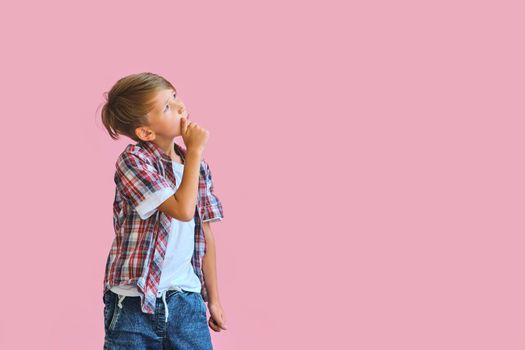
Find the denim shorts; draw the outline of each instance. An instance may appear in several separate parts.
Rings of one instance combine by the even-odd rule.
[[[183,290],[169,290],[161,297],[157,298],[155,314],[142,313],[139,297],[122,297],[108,289],[103,295],[104,309],[104,325],[105,333],[104,350],[131,349],[149,349],[206,350],[213,350],[209,328],[208,329],[206,306],[201,294]]]

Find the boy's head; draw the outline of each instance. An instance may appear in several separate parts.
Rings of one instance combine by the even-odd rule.
[[[102,121],[111,138],[116,140],[120,135],[124,135],[136,141],[152,141],[156,139],[172,139],[176,136],[181,135],[180,124],[180,119],[188,116],[184,103],[180,100],[174,87],[168,80],[154,73],[145,72],[126,76],[118,80],[106,95],[106,101],[101,112]]]

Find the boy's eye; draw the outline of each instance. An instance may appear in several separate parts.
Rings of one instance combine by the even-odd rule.
[[[165,110],[163,111],[167,111],[169,109],[169,105],[166,105]],[[174,92],[173,97],[176,98],[176,93],[175,94]]]

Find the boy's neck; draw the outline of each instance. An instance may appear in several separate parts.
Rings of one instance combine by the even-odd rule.
[[[149,141],[152,142],[156,145],[167,155],[171,158],[177,157],[177,155],[174,150],[174,146],[175,140],[174,138],[170,140],[162,140],[158,138],[153,141]]]

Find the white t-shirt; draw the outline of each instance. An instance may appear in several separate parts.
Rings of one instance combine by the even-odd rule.
[[[194,219],[187,222],[172,218],[171,229],[168,239],[167,248],[163,263],[157,296],[160,297],[164,291],[171,289],[180,289],[200,293],[201,291],[201,284],[199,278],[195,273],[191,261],[194,252],[195,226]],[[141,218],[145,219],[152,215],[160,204],[176,192],[172,189],[164,189],[154,193],[139,204],[136,209]],[[112,291],[120,295],[133,296],[141,296],[137,289],[136,285],[119,285],[111,288]],[[173,161],[173,168],[176,179],[176,188],[178,188],[182,180],[184,165]]]

